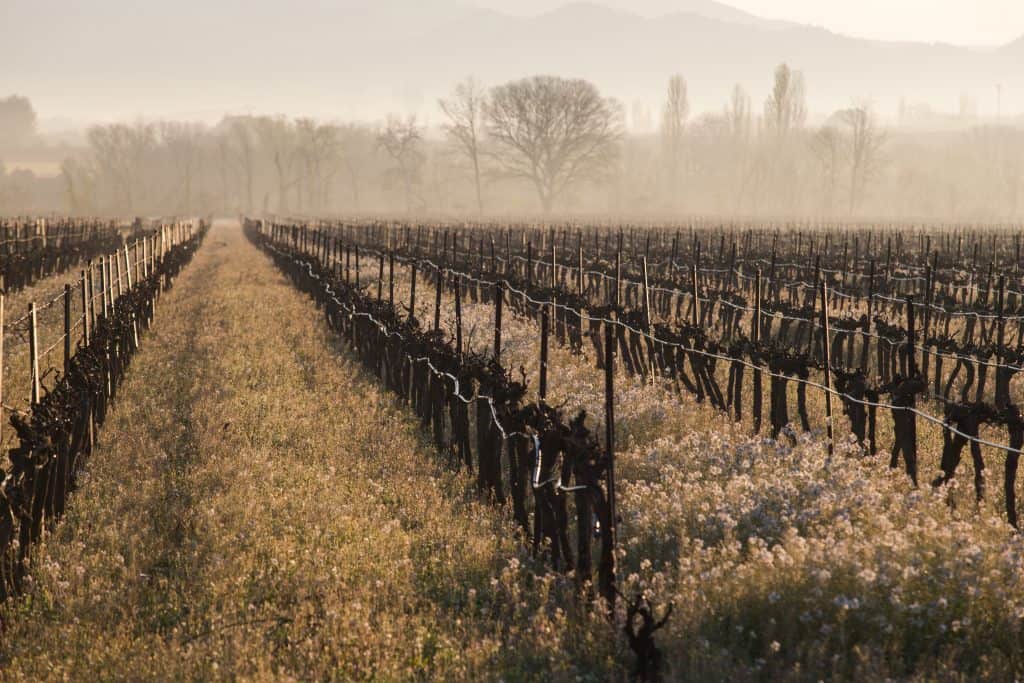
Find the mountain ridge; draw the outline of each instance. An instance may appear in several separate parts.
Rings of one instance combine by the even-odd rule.
[[[820,27],[763,19],[712,0],[634,0],[635,8],[623,9],[624,0],[594,0],[567,4],[533,16],[512,15],[454,0],[294,0],[287,11],[233,0],[216,3],[180,0],[175,6],[132,4],[125,0],[97,0],[87,8],[64,9],[64,0],[12,0],[7,22],[0,24],[0,63],[15,64],[3,87],[30,95],[40,112],[130,117],[135,114],[186,110],[281,111],[343,117],[378,117],[387,111],[415,111],[436,116],[435,101],[469,74],[489,84],[539,73],[587,78],[627,104],[639,99],[653,106],[662,100],[667,76],[678,71],[688,78],[693,111],[721,110],[736,82],[748,89],[756,111],[767,94],[775,65],[784,61],[805,72],[810,110],[826,114],[858,98],[873,98],[882,109],[895,112],[898,100],[927,101],[941,109],[955,110],[961,93],[988,102],[996,83],[1004,84],[1003,111],[1024,110],[1024,36],[1000,49],[985,51],[940,44],[877,41],[834,33]],[[48,48],[40,49],[37,35],[46,35]],[[664,9],[689,10],[646,16]]]

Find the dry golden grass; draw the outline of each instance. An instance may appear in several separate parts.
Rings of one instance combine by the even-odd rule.
[[[37,554],[29,594],[4,606],[0,664],[4,680],[299,679],[565,679],[618,677],[628,659],[602,618],[577,611],[568,580],[536,574],[503,513],[477,502],[466,478],[446,473],[411,419],[349,359],[337,353],[317,312],[235,229],[219,225],[171,293],[161,300],[155,330],[145,339],[67,518]]]

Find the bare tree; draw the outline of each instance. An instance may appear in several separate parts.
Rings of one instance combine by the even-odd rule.
[[[74,157],[68,157],[61,163],[61,177],[64,183],[64,187],[67,198],[67,204],[72,214],[85,214],[94,212],[93,198],[96,191],[96,184],[94,175],[85,163]],[[0,179],[3,175],[3,167],[0,163]]]
[[[617,144],[621,136],[621,110],[615,101],[602,97],[594,85],[584,80],[570,80],[547,76],[537,76],[494,87],[487,108],[487,133],[495,148],[495,159],[506,176],[527,180],[534,185],[543,210],[548,213],[569,186],[586,179],[596,179],[607,175],[618,152]]]
[[[439,100],[439,106],[449,121],[444,127],[445,131],[466,157],[472,166],[478,213],[483,213],[480,161],[484,114],[487,102],[486,92],[474,78],[470,78],[457,85],[451,97],[446,100]]]
[[[844,150],[844,142],[842,133],[833,125],[825,125],[815,132],[810,141],[810,148],[818,164],[818,168],[823,188],[822,197],[822,208],[826,214],[832,214],[834,210],[835,197],[843,164]]]
[[[328,202],[329,188],[337,169],[340,151],[339,128],[330,124],[321,124],[310,118],[296,119],[297,154],[303,165],[303,173],[299,186],[299,210],[303,208],[301,188],[305,187],[306,195],[310,208],[315,211],[322,209]]]
[[[837,113],[836,118],[847,127],[846,144],[849,167],[849,188],[848,199],[849,211],[852,215],[862,200],[868,186],[875,178],[881,166],[881,150],[886,140],[885,134],[878,129],[876,118],[869,104],[861,104]]]
[[[138,123],[133,125],[115,124],[91,127],[87,133],[87,139],[98,174],[109,181],[114,192],[111,209],[121,212],[132,212],[144,202],[147,189],[146,181],[147,159],[156,147],[156,138],[153,124]]]
[[[159,125],[160,140],[170,157],[172,165],[178,177],[176,181],[181,189],[182,197],[176,208],[183,210],[186,215],[191,215],[193,208],[193,187],[201,165],[203,140],[206,134],[205,127],[200,124],[164,122]]]
[[[21,96],[13,95],[0,100],[0,149],[14,149],[31,144],[34,140],[36,135],[37,115],[29,99]]]
[[[726,108],[726,116],[731,134],[735,142],[746,143],[750,136],[752,123],[751,101],[749,96],[741,85],[735,84],[729,102]]]
[[[663,109],[662,122],[662,130],[663,146],[668,172],[670,194],[674,197],[678,195],[679,170],[683,153],[684,135],[689,112],[687,84],[681,74],[675,74],[669,79],[666,102]]]
[[[347,173],[352,200],[352,208],[356,211],[360,210],[361,183],[365,172],[376,151],[376,141],[372,130],[367,126],[356,124],[344,124],[339,131],[342,163]]]
[[[802,127],[806,119],[806,96],[803,76],[801,72],[793,72],[786,63],[782,63],[776,68],[772,93],[765,102],[765,121],[767,126],[779,142],[785,141],[791,131]]]
[[[223,133],[215,134],[216,153],[217,167],[221,185],[220,196],[220,212],[227,213],[228,204],[233,193],[232,178],[233,180],[231,153],[227,136]]]
[[[421,173],[425,158],[421,150],[422,134],[414,115],[403,120],[395,116],[389,116],[384,129],[380,131],[377,137],[378,147],[384,150],[394,163],[393,167],[386,172],[385,181],[397,179],[402,185],[407,211],[411,212],[413,208],[414,187],[421,182]]]
[[[277,117],[261,117],[255,120],[255,129],[264,152],[269,155],[275,170],[278,188],[278,202],[277,209],[280,214],[289,212],[288,192],[296,183],[292,171],[297,154],[296,145],[296,138],[294,126],[283,116]]]
[[[962,143],[969,151],[964,161],[976,169],[970,175],[976,180],[969,185],[973,201],[990,208],[993,217],[1012,218],[1017,215],[1024,178],[1024,131],[1011,126],[1001,125],[984,125],[974,127],[965,135]]]
[[[227,125],[227,130],[222,157],[230,159],[232,164],[244,180],[245,194],[245,211],[251,213],[253,209],[253,201],[254,187],[257,163],[255,120],[250,116],[226,119],[221,125]],[[225,193],[227,184],[225,180]]]

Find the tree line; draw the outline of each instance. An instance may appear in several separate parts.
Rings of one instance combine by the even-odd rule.
[[[227,116],[215,125],[169,121],[106,124],[88,128],[85,148],[64,160],[59,181],[59,208],[74,213],[151,214],[225,212],[304,214],[395,212],[453,214],[592,213],[705,214],[797,216],[880,216],[1020,218],[1024,185],[1024,132],[1013,126],[987,125],[950,133],[921,134],[884,128],[869,101],[856,101],[811,125],[808,121],[805,80],[800,72],[782,63],[774,71],[762,107],[738,84],[721,110],[691,116],[686,79],[679,73],[668,78],[657,133],[628,131],[623,106],[587,81],[537,75],[488,88],[469,77],[436,104],[439,125],[427,126],[419,116],[392,114],[379,123],[343,122],[279,116]],[[9,194],[0,211],[10,211],[17,203]],[[0,164],[0,204],[4,203],[4,175]]]

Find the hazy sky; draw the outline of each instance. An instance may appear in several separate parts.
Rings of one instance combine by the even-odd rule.
[[[835,32],[876,39],[936,42],[979,46],[1004,44],[1024,34],[1024,0],[724,0],[726,4],[763,17],[819,25]],[[530,13],[552,9],[562,4],[566,0],[476,0],[476,4],[512,13]],[[643,6],[646,0],[592,0],[601,4],[634,10]],[[671,5],[671,0],[656,0],[650,4],[656,7]]]

